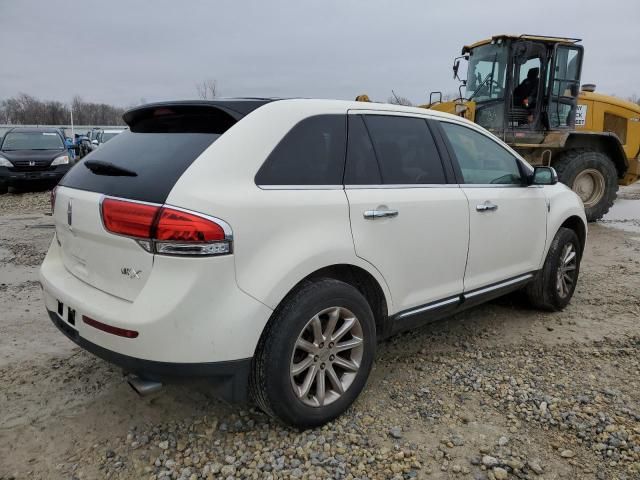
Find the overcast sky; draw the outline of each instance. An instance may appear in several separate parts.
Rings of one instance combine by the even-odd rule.
[[[76,93],[88,101],[105,102],[126,106],[145,100],[196,98],[195,82],[208,78],[216,79],[222,96],[296,96],[350,99],[365,92],[375,99],[386,100],[393,90],[415,102],[427,101],[429,90],[457,91],[457,82],[451,79],[451,66],[462,45],[500,33],[530,33],[581,37],[586,50],[582,83],[597,83],[598,91],[625,96],[640,94],[640,0],[564,0],[400,1],[366,0],[285,1],[105,0],[97,2],[85,0],[0,0],[0,99],[24,92],[45,99],[69,102]]]

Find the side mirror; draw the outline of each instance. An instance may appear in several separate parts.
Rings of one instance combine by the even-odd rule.
[[[96,146],[100,144],[99,143],[97,139],[95,139],[91,141],[92,144]]]
[[[554,168],[550,167],[542,166],[536,166],[532,175],[531,180],[531,185],[553,185],[558,183],[558,177],[556,172]]]
[[[458,72],[459,68],[460,60],[456,60],[454,63],[453,68],[453,74],[454,74],[453,78],[456,79],[458,78]]]

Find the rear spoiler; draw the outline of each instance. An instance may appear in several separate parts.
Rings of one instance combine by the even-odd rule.
[[[222,133],[252,111],[272,101],[272,99],[232,99],[228,100],[206,101],[178,101],[153,103],[139,106],[124,112],[123,119],[132,132],[153,133]]]

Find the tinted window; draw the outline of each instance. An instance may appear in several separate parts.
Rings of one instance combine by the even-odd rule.
[[[394,116],[366,115],[365,120],[374,145],[380,167],[382,178],[384,184],[442,184],[446,182],[442,164],[435,143],[425,120],[417,118]]]
[[[510,152],[488,137],[473,130],[462,126],[445,122],[441,122],[442,127],[452,146],[463,176],[464,183],[471,184],[521,184],[521,176],[516,158]]]
[[[346,134],[345,115],[319,115],[302,120],[289,131],[275,148],[257,173],[255,180],[257,185],[341,185],[344,169]]]
[[[164,203],[171,189],[182,174],[200,154],[221,135],[215,134],[189,133],[139,133],[125,132],[118,135],[87,156],[70,170],[60,183],[63,186],[102,193],[113,196],[157,203]],[[86,160],[101,160],[135,172],[137,176],[120,176],[98,175],[83,165]]]
[[[357,115],[350,115],[348,122],[348,134],[347,159],[344,184],[349,185],[365,185],[380,184],[381,180],[380,173],[372,143],[361,116]]]

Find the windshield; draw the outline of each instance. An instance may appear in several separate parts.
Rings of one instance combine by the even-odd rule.
[[[467,77],[467,83],[466,90],[468,99],[472,99],[478,103],[493,100],[498,100],[504,97],[506,82],[506,70],[508,55],[506,44],[487,44],[473,49],[470,53]]]
[[[64,148],[60,135],[53,132],[8,132],[5,137],[2,147],[2,151],[19,150],[59,150]]]
[[[103,143],[104,143],[111,139],[120,133],[121,132],[105,132],[102,134],[101,141]]]

